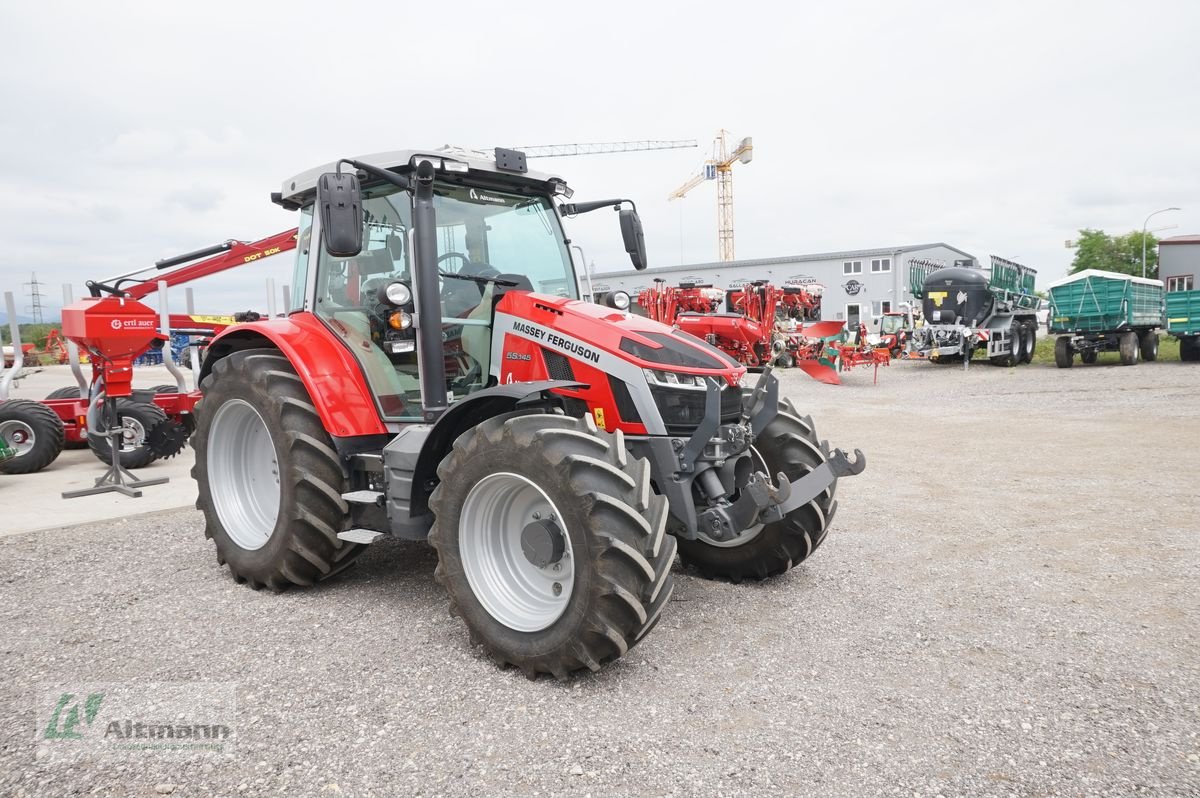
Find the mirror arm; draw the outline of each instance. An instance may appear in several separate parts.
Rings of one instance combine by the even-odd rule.
[[[616,210],[620,210],[621,203],[629,203],[636,212],[636,206],[631,199],[610,199],[603,200],[575,203],[565,203],[561,205],[561,211],[564,216],[574,216],[589,212],[606,207],[612,207]]]
[[[351,159],[340,159],[335,166],[339,174],[342,163],[348,164],[359,170],[364,172],[373,177],[380,179],[406,191],[412,191],[412,182],[408,176],[400,175],[373,165]]]

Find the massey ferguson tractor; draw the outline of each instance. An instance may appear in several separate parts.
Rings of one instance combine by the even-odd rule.
[[[812,422],[782,398],[770,369],[744,389],[745,367],[693,336],[623,311],[629,296],[608,296],[609,306],[581,302],[561,217],[608,208],[618,211],[624,245],[637,269],[647,263],[641,222],[628,199],[570,203],[571,191],[560,178],[528,172],[523,153],[498,148],[493,155],[447,149],[397,152],[341,161],[289,178],[272,200],[300,217],[291,315],[233,326],[211,340],[202,368],[193,471],[209,538],[237,581],[275,590],[312,583],[343,571],[368,544],[385,536],[427,541],[437,550],[436,578],[449,593],[450,609],[498,662],[518,666],[528,677],[592,669],[622,655],[655,625],[672,592],[675,551],[702,574],[738,582],[781,574],[810,556],[825,538],[835,512],[838,477],[861,473],[866,459],[831,449],[818,438]]]

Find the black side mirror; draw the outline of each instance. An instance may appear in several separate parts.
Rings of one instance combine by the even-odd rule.
[[[333,257],[354,257],[362,251],[363,214],[360,185],[357,176],[352,173],[326,173],[321,175],[317,183],[317,202],[320,214],[323,241],[326,252]]]
[[[635,209],[620,209],[619,214],[619,221],[625,249],[629,255],[635,270],[642,270],[646,268],[647,264],[646,248],[642,224]]]

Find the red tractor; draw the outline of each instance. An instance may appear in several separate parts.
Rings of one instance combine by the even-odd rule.
[[[655,625],[671,594],[675,552],[702,574],[738,582],[781,574],[811,555],[825,537],[835,510],[837,477],[862,472],[866,459],[828,448],[807,418],[779,395],[779,383],[770,370],[744,389],[745,368],[696,337],[626,312],[628,295],[608,295],[609,306],[582,302],[560,217],[617,208],[625,246],[636,268],[645,267],[645,246],[638,215],[628,199],[573,203],[564,180],[527,171],[523,153],[497,148],[495,156],[447,149],[399,152],[339,161],[287,179],[272,200],[299,215],[295,302],[289,316],[237,325],[214,337],[203,360],[194,471],[208,536],[237,581],[275,590],[312,583],[343,571],[370,543],[386,536],[427,541],[437,550],[436,578],[448,591],[451,610],[498,662],[517,666],[528,676],[594,669],[622,655]],[[459,370],[447,370],[447,329],[457,329]]]

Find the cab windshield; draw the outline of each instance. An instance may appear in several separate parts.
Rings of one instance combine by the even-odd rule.
[[[904,329],[905,320],[903,316],[897,315],[886,315],[882,317],[881,329],[881,333],[888,334],[894,334]]]
[[[448,394],[455,399],[489,385],[494,284],[477,278],[502,277],[540,293],[578,299],[578,288],[561,225],[548,197],[480,187],[440,184],[435,186],[436,237]],[[413,232],[411,195],[389,185],[363,190],[364,249],[353,258],[335,258],[318,248],[315,311],[346,344],[359,360],[386,419],[419,420],[421,407],[415,329],[399,328],[393,316],[399,309],[379,300],[379,289],[398,279],[412,286]]]

